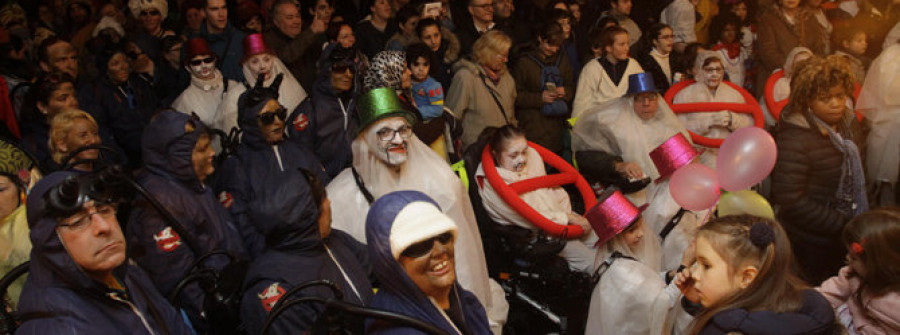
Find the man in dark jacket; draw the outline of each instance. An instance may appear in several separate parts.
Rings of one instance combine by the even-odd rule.
[[[211,48],[219,57],[220,61],[218,65],[225,78],[237,81],[242,81],[244,76],[242,72],[241,61],[244,53],[242,42],[245,36],[243,32],[232,25],[228,20],[228,11],[226,0],[206,0],[206,6],[204,10],[206,15],[205,24],[201,26],[200,32],[196,35],[186,36],[189,38],[200,37],[207,40]]]
[[[273,27],[264,33],[264,39],[267,45],[271,47],[282,61],[304,88],[310,88],[316,76],[314,69],[309,67],[318,57],[321,47],[326,41],[324,33],[327,26],[320,20],[314,19],[307,29],[302,29],[303,23],[301,17],[300,6],[293,0],[278,0],[272,7],[272,19]]]
[[[301,146],[314,151],[319,160],[324,166],[330,178],[337,176],[344,168],[351,166],[352,156],[351,143],[357,132],[359,122],[355,112],[358,93],[354,78],[357,70],[353,62],[351,49],[334,48],[324,65],[314,86],[310,98],[303,102],[290,118],[288,133],[293,141],[297,141]]]
[[[295,174],[302,168],[317,173],[317,177],[326,182],[330,180],[319,162],[310,150],[291,142],[286,142],[284,132],[286,112],[277,100],[281,77],[276,77],[271,87],[261,87],[261,83],[242,94],[238,101],[239,110],[238,122],[242,131],[241,143],[234,154],[224,162],[216,181],[219,200],[230,212],[240,227],[252,227],[261,234],[254,241],[246,238],[250,235],[245,233],[245,244],[250,255],[254,257],[261,254],[269,241],[263,239],[264,227],[274,220],[283,220],[292,216],[291,212],[300,209],[293,203],[286,202],[288,198],[302,199],[309,196],[303,189],[282,187],[299,176]]]
[[[72,172],[57,172],[46,177],[33,188],[27,200],[27,209],[31,241],[33,245],[29,276],[20,299],[19,311],[26,319],[17,330],[17,334],[190,334],[191,330],[186,326],[177,312],[155,289],[147,276],[141,269],[126,262],[126,243],[116,217],[116,207],[108,196],[96,193],[98,180],[91,175],[80,176]],[[61,195],[75,193],[77,200]],[[60,188],[67,188],[66,192],[60,192]]]
[[[303,296],[316,296],[327,300],[336,294],[323,287],[312,287],[291,297],[283,297],[286,291],[310,281],[325,279],[337,284],[343,295],[343,301],[367,306],[373,294],[369,279],[371,271],[365,246],[344,232],[331,228],[331,208],[324,187],[311,172],[294,170],[293,175],[268,193],[261,196],[280,207],[286,215],[279,219],[262,222],[260,228],[267,236],[267,251],[253,262],[249,270],[244,285],[245,289],[241,309],[241,315],[249,333],[257,333],[261,331],[268,315],[276,303],[283,298],[291,300]],[[297,334],[311,329],[323,309],[321,304],[313,303],[291,307],[272,322],[269,334]],[[362,334],[362,322],[358,319],[348,319],[343,326],[355,334]]]
[[[148,274],[162,294],[169,296],[197,258],[213,251],[225,251],[240,259],[247,257],[240,233],[255,234],[255,229],[241,230],[205,183],[206,178],[215,170],[212,163],[213,152],[206,126],[197,118],[171,110],[166,110],[159,113],[145,130],[142,146],[145,166],[138,178],[140,184],[160,202],[179,222],[190,236],[180,236],[158,211],[145,201],[137,202],[131,214],[127,234],[132,257]],[[201,317],[204,295],[197,283],[185,288],[178,301],[179,307],[185,309],[195,325],[201,329],[205,328]],[[203,264],[220,269],[228,263],[224,256],[215,256]],[[189,239],[198,250],[193,250],[183,239]]]

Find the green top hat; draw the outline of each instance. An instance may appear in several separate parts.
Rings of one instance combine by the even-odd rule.
[[[379,120],[389,117],[402,117],[406,119],[411,126],[416,124],[417,120],[416,115],[403,104],[393,89],[389,87],[382,87],[373,89],[364,94],[359,98],[358,111],[360,122],[358,133],[360,133],[369,126]]]

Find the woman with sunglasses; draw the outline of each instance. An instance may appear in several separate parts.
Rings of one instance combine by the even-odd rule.
[[[205,39],[201,38],[193,38],[184,43],[184,57],[181,63],[190,75],[190,84],[175,100],[172,104],[172,108],[180,112],[188,114],[195,113],[207,125],[212,128],[227,131],[224,122],[224,117],[218,112],[225,96],[228,91],[238,88],[241,84],[223,77],[220,70],[216,68],[217,55],[213,52]]]
[[[302,176],[300,169],[314,171],[319,179],[326,183],[330,180],[314,154],[305,147],[284,142],[287,110],[277,101],[281,75],[273,79],[272,86],[264,87],[262,77],[254,86],[242,94],[239,100],[239,124],[242,131],[241,142],[233,155],[223,162],[215,186],[219,198],[241,227],[254,227],[261,233],[265,233],[264,227],[278,221],[299,222],[301,208],[295,205],[310,196],[305,187],[286,187]],[[266,240],[260,235],[244,234],[245,244],[251,257],[257,257],[266,248]]]
[[[307,96],[307,92],[294,77],[277,55],[275,51],[268,46],[261,34],[250,34],[243,39],[243,48],[244,54],[242,62],[244,81],[244,86],[249,87],[252,83],[256,83],[259,76],[263,76],[265,85],[271,85],[277,77],[282,77],[276,100],[290,112],[294,111]],[[223,130],[227,133],[233,128],[238,126],[239,111],[237,110],[239,97],[247,90],[239,85],[234,89],[226,93],[224,102],[221,106],[221,114],[224,118],[224,126]]]
[[[374,202],[366,220],[366,236],[375,274],[382,286],[373,298],[370,306],[409,316],[423,321],[452,334],[491,334],[484,308],[472,293],[462,288],[456,280],[456,266],[454,248],[457,236],[456,223],[442,212],[437,203],[426,195],[417,191],[397,191],[383,196]],[[367,334],[409,334],[415,331],[410,328],[382,321],[368,321]]]

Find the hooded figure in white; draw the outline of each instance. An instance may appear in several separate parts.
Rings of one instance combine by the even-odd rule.
[[[868,72],[859,97],[858,109],[864,112],[872,127],[867,139],[866,172],[870,190],[876,193],[876,204],[885,205],[897,205],[896,190],[900,165],[900,119],[900,73],[900,44],[894,44],[883,51],[881,55],[874,60]]]
[[[278,75],[284,75],[279,91],[278,102],[291,114],[307,96],[306,92],[272,49],[265,45],[261,34],[252,34],[246,36],[244,40],[244,58],[242,65],[245,83],[256,83],[260,73],[264,76],[264,86],[270,85]],[[238,85],[233,90],[230,86],[220,107],[220,113],[224,119],[222,131],[229,133],[232,128],[238,128],[238,106],[237,102],[242,93],[246,91],[245,85]]]
[[[688,324],[691,317],[682,311],[680,306],[681,292],[674,283],[665,284],[664,275],[658,271],[659,250],[653,239],[646,239],[653,235],[649,230],[649,226],[643,223],[639,210],[629,203],[630,207],[626,212],[638,212],[636,217],[624,217],[630,215],[608,215],[607,218],[614,217],[622,222],[603,222],[600,228],[596,219],[590,218],[602,243],[598,248],[595,263],[595,281],[598,275],[599,279],[592,291],[585,334],[669,334],[677,324],[680,328]],[[599,207],[605,207],[609,201],[627,202],[617,190],[615,195],[601,201]],[[623,213],[620,208],[608,208],[604,210]]]
[[[458,224],[458,233],[456,242],[457,278],[460,284],[475,295],[485,308],[493,330],[496,334],[505,322],[508,308],[502,288],[495,282],[489,279],[479,230],[469,198],[461,182],[444,160],[416,137],[411,130],[416,117],[410,112],[402,109],[399,99],[391,88],[381,87],[362,95],[358,106],[361,120],[359,134],[351,145],[353,153],[353,167],[340,173],[327,187],[332,209],[332,226],[348,233],[359,241],[366,243],[365,220],[370,204],[366,192],[375,200],[388,193],[400,190],[415,190],[426,194],[438,203],[443,211]],[[393,110],[385,111],[385,105],[392,105]]]
[[[172,108],[180,112],[188,114],[194,113],[207,125],[212,128],[227,131],[224,122],[225,118],[219,111],[227,90],[236,90],[241,85],[234,81],[224,79],[221,73],[216,67],[217,56],[209,47],[205,39],[195,38],[186,42],[184,46],[185,52],[184,67],[191,75],[191,84],[173,101]],[[235,113],[235,123],[238,117]]]
[[[811,50],[805,47],[795,47],[788,55],[782,68],[783,72],[783,76],[777,80],[773,86],[772,96],[774,101],[777,102],[787,99],[790,94],[790,81],[794,71],[799,63],[811,57],[813,54]],[[776,122],[773,114],[768,108],[765,94],[760,100],[760,104],[763,110],[766,120],[766,126],[773,126]]]
[[[740,92],[728,85],[723,85],[724,75],[724,66],[719,54],[713,51],[703,51],[698,54],[693,69],[696,82],[688,86],[675,95],[673,104],[692,103],[746,103]],[[753,125],[754,121],[751,115],[727,110],[713,111],[706,112],[686,113],[677,115],[683,122],[687,129],[699,135],[711,138],[725,138],[735,130]],[[715,169],[717,153],[717,148],[709,148],[701,155],[700,162],[709,167]]]

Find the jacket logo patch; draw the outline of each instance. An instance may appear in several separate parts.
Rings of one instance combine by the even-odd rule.
[[[286,291],[280,286],[278,282],[276,282],[266,287],[260,294],[259,292],[258,297],[261,301],[263,307],[268,313],[272,309],[279,299],[283,296]]]
[[[171,252],[178,248],[182,243],[179,235],[170,227],[166,227],[161,231],[153,236],[153,238],[156,242],[158,248],[165,252]]]
[[[308,126],[309,122],[307,117],[306,115],[301,113],[298,116],[293,122],[294,129],[297,131],[301,131],[305,130]]]
[[[232,195],[229,193],[224,191],[219,194],[218,199],[223,206],[227,209],[230,209],[232,206],[234,201]]]

